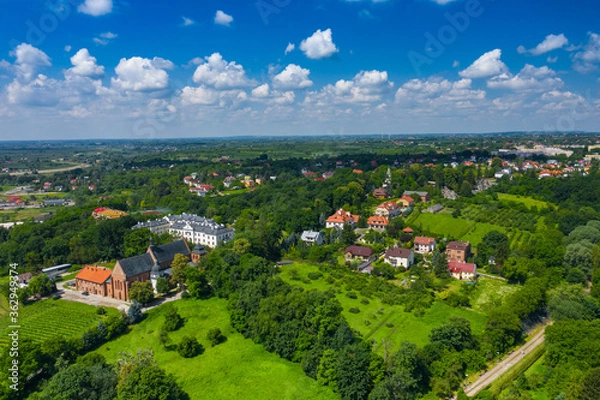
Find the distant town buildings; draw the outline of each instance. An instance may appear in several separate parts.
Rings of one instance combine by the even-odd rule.
[[[311,245],[315,245],[320,246],[324,244],[325,240],[324,236],[321,232],[317,232],[309,230],[308,231],[304,231],[301,236],[301,240],[305,243]]]
[[[446,249],[446,255],[448,262],[454,262],[465,263],[470,255],[471,246],[469,242],[452,241],[447,244]]]
[[[436,244],[436,240],[433,238],[419,236],[414,238],[414,249],[415,253],[424,254],[432,253],[435,249]]]
[[[396,268],[402,267],[408,270],[414,263],[414,252],[409,249],[394,247],[386,252],[384,257],[384,261],[389,264]]]

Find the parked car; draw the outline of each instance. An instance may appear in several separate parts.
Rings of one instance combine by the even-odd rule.
[[[83,292],[82,293],[83,296],[87,296],[90,294],[86,291],[85,291]]]

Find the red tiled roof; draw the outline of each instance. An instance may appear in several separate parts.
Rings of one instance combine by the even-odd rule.
[[[451,273],[475,273],[476,268],[476,264],[466,263],[453,262],[449,262],[448,264],[448,268]]]
[[[83,280],[91,282],[100,284],[105,282],[111,276],[112,272],[110,269],[105,268],[101,267],[90,266],[86,266],[76,275],[75,279]]]
[[[416,237],[414,240],[414,244],[425,245],[429,245],[435,242],[435,239],[433,238],[423,237],[419,236],[421,237]]]
[[[403,232],[406,233],[414,233],[414,230],[412,228],[408,227],[407,226],[404,230],[403,228]]]
[[[370,225],[386,226],[389,225],[389,221],[386,217],[380,216],[373,216],[368,218],[367,224]]]
[[[381,204],[376,208],[382,208],[388,210],[388,211],[391,210],[398,208],[398,204],[397,203],[393,201],[389,201]]]
[[[326,221],[326,222],[335,223],[346,223],[351,221],[358,222],[359,218],[359,216],[357,215],[353,215],[350,213],[342,209],[340,209],[334,214],[329,217]]]

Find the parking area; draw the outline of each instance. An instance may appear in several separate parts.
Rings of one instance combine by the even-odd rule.
[[[57,289],[62,298],[66,300],[75,301],[86,304],[96,306],[110,307],[125,311],[129,308],[129,303],[124,301],[106,297],[99,296],[91,294],[84,296],[81,292],[64,287],[74,281],[68,281],[66,282],[61,282],[57,283]]]

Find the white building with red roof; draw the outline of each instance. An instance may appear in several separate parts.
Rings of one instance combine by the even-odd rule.
[[[394,218],[400,215],[401,211],[397,203],[393,201],[389,201],[384,203],[383,203],[378,206],[375,211],[375,215],[390,218]]]
[[[477,267],[476,264],[469,263],[453,262],[448,262],[448,269],[452,277],[458,280],[473,280],[475,279]]]
[[[359,215],[354,215],[340,208],[338,211],[329,217],[326,221],[326,228],[330,228],[343,229],[344,225],[349,225],[355,228],[357,224],[359,219]]]
[[[436,240],[433,238],[419,236],[414,239],[414,250],[416,253],[423,254],[431,253],[435,250],[436,244]]]

